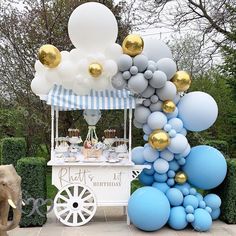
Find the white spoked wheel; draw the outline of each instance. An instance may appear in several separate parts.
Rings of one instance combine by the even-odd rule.
[[[81,185],[77,184],[72,184],[66,186],[59,191],[56,196],[54,200],[54,210],[55,214],[59,221],[68,226],[81,226],[87,223],[91,220],[95,213],[97,208],[96,199],[92,191],[86,186]]]

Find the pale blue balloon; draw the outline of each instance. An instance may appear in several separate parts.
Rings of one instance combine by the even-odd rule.
[[[132,161],[136,164],[139,165],[141,165],[145,163],[145,158],[144,160],[143,153],[144,147],[140,146],[133,148],[131,152]]]
[[[159,158],[154,162],[153,166],[156,172],[160,174],[162,174],[167,173],[167,172],[169,169],[169,163],[165,160],[161,158]]]
[[[172,82],[168,81],[165,84],[165,86],[159,89],[157,89],[157,94],[159,98],[163,101],[168,100],[173,100],[175,98],[177,91],[176,87]]]
[[[166,115],[168,119],[174,118],[178,116],[178,108],[176,107],[174,111],[175,112],[169,113],[166,114]]]
[[[170,139],[170,145],[168,147],[169,151],[174,152],[172,153],[178,154],[182,153],[187,148],[188,142],[186,138],[186,137],[181,134],[176,134],[176,136],[175,137]]]
[[[159,156],[159,152],[151,147],[150,146],[146,146],[148,147],[145,147],[143,151],[143,155],[144,159],[148,162],[154,162]]]
[[[211,213],[210,216],[211,214],[212,220],[217,220],[219,217],[221,213],[221,211],[219,207],[218,209],[214,209]]]
[[[205,200],[204,202],[203,200],[199,202],[199,207],[205,209],[206,207],[206,205]]]
[[[166,193],[170,187],[165,183],[154,182],[152,186],[156,188],[164,193]]]
[[[171,208],[170,216],[168,222],[169,226],[174,229],[177,230],[181,230],[187,227],[188,223],[186,219],[186,213],[184,207],[180,206],[175,207]]]
[[[193,195],[188,195],[184,197],[183,206],[186,207],[190,205],[191,206],[195,209],[198,208],[199,202],[197,197]]]
[[[201,131],[205,130],[209,128],[213,125],[217,118],[218,114],[218,109],[217,105],[215,101],[209,94],[202,92],[196,91],[198,92],[191,92],[182,97],[178,105],[179,112],[178,117],[183,121],[185,129],[192,131]]]
[[[175,171],[179,170],[180,167],[176,160],[173,160],[169,162],[169,169]]]
[[[163,103],[162,101],[157,101],[157,102],[150,105],[149,109],[153,112],[158,111],[162,111],[162,107]]]
[[[143,132],[148,135],[150,135],[152,133],[152,129],[150,129],[150,127],[146,124],[144,124],[143,127]]]
[[[174,158],[174,154],[168,150],[166,149],[160,152],[160,157],[167,161],[172,161]]]
[[[145,55],[139,54],[141,55],[138,55],[133,58],[133,62],[134,66],[136,66],[138,70],[138,72],[142,72],[147,68],[148,64],[148,59]]]
[[[198,192],[195,196],[198,198],[199,202],[203,200],[203,196],[199,193]]]
[[[169,178],[174,178],[176,174],[173,170],[169,170],[167,174]]]
[[[164,174],[162,174],[154,173],[154,179],[155,181],[163,183],[167,181],[168,177],[166,173]]]
[[[211,208],[207,206],[205,209],[210,215],[212,213],[212,209]]]
[[[177,134],[175,130],[173,129],[171,129],[168,133],[170,138],[174,138],[176,135]]]
[[[186,219],[189,223],[192,223],[194,220],[195,219],[193,214],[187,214]]]
[[[206,190],[212,189],[216,187],[222,183],[226,175],[227,171],[227,164],[225,159],[223,155],[216,149],[212,147],[205,145],[200,145],[192,148],[189,154],[186,159],[186,163],[183,167],[183,171],[187,174],[189,183],[198,188]]]
[[[178,164],[181,166],[185,164],[186,162],[185,158],[181,158],[178,160]]]
[[[145,90],[148,86],[148,81],[145,79],[143,74],[141,73],[139,73],[133,76],[131,76],[131,77],[128,81],[128,87],[132,92],[140,94],[138,93],[141,93],[145,91]]]
[[[173,187],[175,185],[175,181],[174,178],[169,178],[167,181],[168,186]]]
[[[142,171],[140,175],[138,176],[139,180],[143,185],[148,186],[152,186],[152,185],[154,181],[154,177],[152,175],[148,175],[144,173],[146,172]]]
[[[193,214],[195,209],[194,210],[193,206],[189,205],[185,207],[185,210],[187,214]]]
[[[183,183],[185,184],[176,184],[174,187],[179,189],[181,191],[184,189],[189,189],[192,187],[187,183]]]
[[[194,215],[194,222],[193,220],[192,225],[196,231],[202,232],[210,230],[210,229],[212,225],[212,220],[211,216],[206,210],[199,208],[195,210]]]
[[[166,193],[166,195],[172,207],[173,206],[178,206],[182,205],[183,201],[184,198],[182,193],[179,189],[175,188],[170,188]]]
[[[173,102],[177,105],[179,102],[181,98],[180,94],[176,94],[175,99],[174,97]]]
[[[143,137],[144,141],[148,141],[148,138],[149,136],[145,134],[144,136],[143,134]]]
[[[142,124],[147,123],[147,120],[149,116],[151,113],[151,112],[148,108],[141,105],[137,106],[136,106],[134,114],[134,119],[138,122]]]
[[[131,196],[128,203],[128,214],[131,221],[136,227],[142,230],[147,231],[155,231],[163,227],[167,223],[170,213],[170,205],[168,200],[166,196],[159,190],[155,188],[151,187],[142,187],[135,191]]]
[[[184,128],[182,128],[179,133],[185,136],[187,135],[187,130]]]
[[[124,71],[128,71],[132,65],[133,61],[131,57],[129,55],[123,54],[122,54],[118,60],[118,63],[117,61],[119,71],[124,72]]]
[[[166,74],[167,78],[167,80],[168,80],[172,79],[175,74],[177,70],[177,68],[176,64],[172,59],[168,58],[164,58],[160,59],[157,63],[157,66],[158,70],[162,71]]]
[[[147,123],[150,128],[154,130],[158,129],[162,129],[167,122],[167,117],[161,112],[157,111],[152,113],[148,116]]]
[[[183,123],[181,119],[177,118],[173,118],[168,120],[168,125],[169,123],[172,127],[172,129],[173,129],[178,133],[180,132],[183,127]]]
[[[207,206],[208,206],[213,210],[219,208],[220,208],[221,204],[221,199],[218,195],[214,194],[207,194],[204,198],[205,203],[206,201]]]
[[[188,144],[186,148],[182,153],[178,154],[175,155],[175,157],[177,160],[182,158],[188,156],[188,154],[189,154],[191,150],[191,146]]]
[[[164,130],[167,132],[169,132],[172,128],[170,124],[166,124],[164,127]]]
[[[152,77],[149,82],[150,85],[154,88],[161,88],[165,86],[167,79],[167,77],[165,73],[161,71],[155,71],[152,76]]]

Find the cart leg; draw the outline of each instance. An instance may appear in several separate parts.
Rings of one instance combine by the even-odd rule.
[[[123,215],[126,215],[127,211],[126,210],[126,206],[123,206]]]
[[[130,225],[130,219],[128,215],[128,207],[126,207],[128,206],[124,207],[126,212],[127,221],[127,225]]]

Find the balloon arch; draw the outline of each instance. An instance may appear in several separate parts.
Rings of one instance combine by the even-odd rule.
[[[171,228],[178,230],[183,229],[190,223],[196,231],[206,231],[210,229],[213,220],[217,219],[220,214],[221,199],[216,194],[208,194],[204,197],[197,189],[209,190],[218,186],[225,179],[227,168],[225,158],[219,151],[212,147],[204,145],[190,147],[186,136],[189,131],[199,132],[207,129],[213,125],[217,118],[218,110],[216,102],[209,94],[199,91],[187,93],[191,83],[190,75],[185,71],[178,71],[170,49],[165,43],[154,38],[143,39],[138,35],[130,34],[124,40],[122,46],[115,43],[118,32],[117,22],[111,11],[102,4],[91,2],[79,6],[75,9],[70,17],[68,25],[69,36],[75,48],[70,51],[60,51],[52,45],[43,45],[39,50],[39,59],[35,64],[36,73],[31,85],[33,92],[38,95],[47,95],[55,84],[61,85],[66,89],[71,89],[78,95],[86,95],[92,90],[101,91],[109,89],[123,90],[127,89],[139,98],[134,113],[134,125],[138,128],[143,129],[144,134],[143,139],[147,142],[144,146],[136,147],[132,150],[132,159],[135,164],[149,164],[152,168],[143,170],[139,178],[140,182],[145,186],[134,192],[129,200],[128,211],[132,223],[137,227],[146,231],[160,230],[167,222]]]

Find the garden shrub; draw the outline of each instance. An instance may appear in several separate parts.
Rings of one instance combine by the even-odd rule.
[[[38,210],[40,214],[36,211],[30,216],[28,215],[31,213],[34,206],[34,202],[28,199],[32,198],[36,200],[39,199],[47,200],[46,173],[46,159],[39,157],[27,157],[20,159],[17,163],[17,173],[21,176],[22,180],[22,192],[23,200],[25,201],[26,205],[22,207],[23,212],[22,217],[20,224],[21,227],[41,226],[46,223],[47,219],[47,208],[46,203],[39,205]]]

